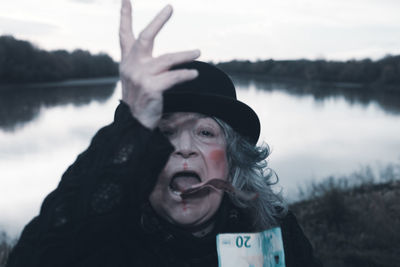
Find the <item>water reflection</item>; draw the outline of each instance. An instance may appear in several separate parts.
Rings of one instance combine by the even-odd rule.
[[[108,100],[112,95],[116,87],[116,80],[111,81],[105,81],[101,84],[96,83],[76,86],[77,85],[61,84],[54,86],[27,86],[0,88],[0,129],[8,132],[16,130],[25,124],[35,119],[38,115],[41,109],[56,106],[60,106],[70,104],[77,106],[86,105],[93,101],[104,102]]]
[[[116,84],[115,80],[109,80],[104,84],[95,83],[77,86],[68,84],[61,84],[54,86],[26,86],[3,88],[0,87],[0,129],[8,132],[13,131],[36,118],[42,108],[71,104],[75,106],[79,106],[88,104],[92,101],[104,102],[110,98],[115,90]],[[344,98],[349,104],[360,104],[366,106],[372,103],[378,104],[385,112],[397,115],[400,114],[400,94],[392,91],[383,93],[378,90],[373,90],[362,88],[355,88],[354,86],[316,83],[305,83],[289,81],[280,82],[257,76],[233,76],[235,84],[242,88],[248,88],[252,86],[258,89],[269,91],[282,91],[297,97],[312,96],[316,102],[321,102],[330,98]]]
[[[272,148],[269,164],[279,175],[283,192],[289,199],[297,193],[297,186],[311,179],[318,180],[329,175],[346,174],[358,169],[360,165],[367,164],[391,162],[398,158],[400,149],[400,122],[398,97],[353,94],[354,90],[343,91],[304,84],[268,82],[261,80],[234,77],[238,87],[238,97],[254,109],[261,120],[262,128],[260,140],[268,143]],[[97,81],[90,86],[71,84],[67,86],[47,86],[0,89],[0,227],[12,233],[18,234],[22,228],[39,210],[40,205],[45,196],[56,187],[63,172],[88,145],[92,137],[99,128],[111,122],[121,93],[120,82],[116,87],[115,82],[100,85]],[[388,110],[394,114],[387,114]]]
[[[235,84],[243,88],[249,88],[251,85],[258,89],[269,91],[283,91],[293,96],[302,97],[311,95],[317,103],[330,98],[344,98],[349,104],[359,104],[366,106],[372,103],[376,103],[387,113],[398,115],[400,112],[400,93],[395,91],[372,89],[349,84],[335,84],[302,82],[286,81],[277,81],[258,76],[233,76]]]

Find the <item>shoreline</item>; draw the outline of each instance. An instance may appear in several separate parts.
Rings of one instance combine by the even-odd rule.
[[[93,86],[118,83],[120,77],[116,76],[117,77],[105,77],[93,78],[75,79],[71,79],[62,81],[54,82],[27,83],[18,83],[4,84],[0,84],[0,90],[5,90],[23,88],[36,88],[63,87],[86,86]]]
[[[275,77],[265,74],[258,73],[238,72],[234,72],[226,71],[230,77],[234,80],[238,78],[245,78],[249,80],[264,81],[268,83],[295,84],[293,85],[310,85],[316,87],[328,87],[332,89],[343,90],[347,90],[363,92],[367,91],[384,93],[388,92],[399,93],[400,91],[400,84],[392,84],[390,85],[382,83],[368,83],[346,82],[333,81],[313,80],[302,79],[289,77],[285,78],[281,77]]]

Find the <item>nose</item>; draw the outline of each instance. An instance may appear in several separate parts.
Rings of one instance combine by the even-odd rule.
[[[194,142],[193,138],[189,132],[185,131],[176,136],[173,141],[173,144],[175,147],[174,155],[186,158],[194,157],[198,155],[198,151],[194,143]]]

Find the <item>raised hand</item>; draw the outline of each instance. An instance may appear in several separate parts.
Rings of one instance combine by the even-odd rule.
[[[135,39],[132,27],[132,9],[130,0],[122,0],[120,23],[120,29],[119,33],[121,50],[120,77],[122,85],[122,100],[129,105],[132,115],[138,119],[143,125],[151,129],[155,128],[161,118],[162,112],[162,92],[179,83],[196,78],[198,74],[196,70],[181,69],[177,70],[170,70],[171,66],[195,60],[200,54],[199,50],[188,51],[166,54],[156,57],[152,56],[154,41],[155,37],[172,15],[172,7],[168,5],[162,9],[159,13]]]

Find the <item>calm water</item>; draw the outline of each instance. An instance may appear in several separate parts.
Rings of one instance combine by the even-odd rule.
[[[261,140],[267,143],[272,149],[269,164],[280,176],[280,184],[286,197],[295,200],[298,186],[313,180],[318,180],[330,175],[342,175],[350,173],[368,164],[374,167],[391,162],[398,162],[400,154],[400,95],[370,93],[360,94],[349,88],[332,90],[329,86],[280,83],[236,77],[235,81],[238,86],[238,98],[254,107],[260,117],[262,124]],[[111,83],[105,85],[56,87],[0,88],[0,228],[7,230],[12,235],[17,235],[25,224],[37,213],[44,197],[56,187],[64,170],[72,163],[77,155],[87,147],[91,138],[100,127],[111,122],[120,96],[120,84]]]

